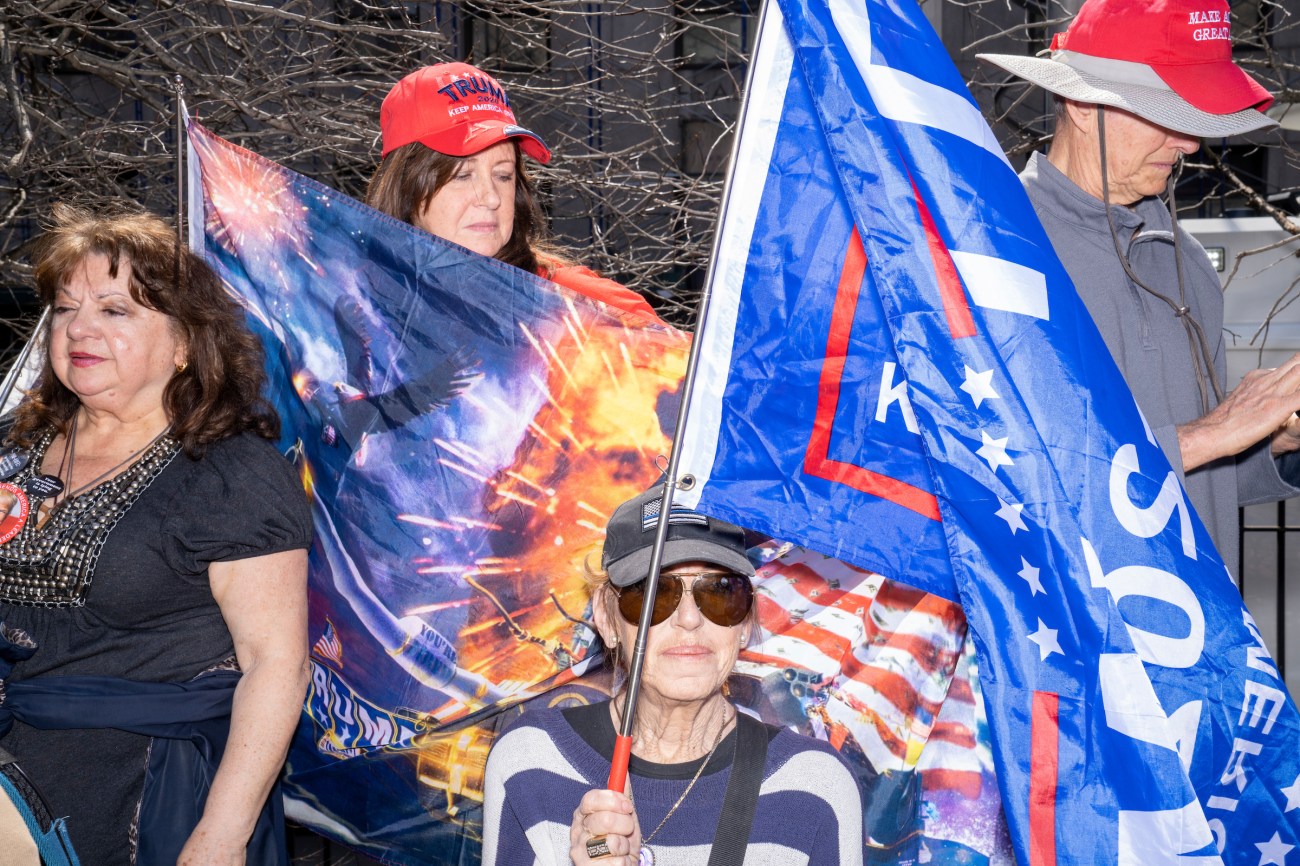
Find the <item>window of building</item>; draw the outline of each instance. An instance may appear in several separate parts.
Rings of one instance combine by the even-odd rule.
[[[498,6],[488,9],[468,3],[464,13],[465,56],[468,62],[490,69],[532,73],[548,69],[550,61],[551,21],[546,13],[534,8],[503,9]]]
[[[680,18],[683,25],[682,34],[679,40],[679,57],[689,66],[731,65],[744,63],[752,49],[757,22],[757,0],[696,0],[679,4]]]
[[[719,177],[725,172],[730,153],[733,134],[732,128],[715,120],[687,120],[682,121],[682,148],[681,167],[683,172],[692,176]]]

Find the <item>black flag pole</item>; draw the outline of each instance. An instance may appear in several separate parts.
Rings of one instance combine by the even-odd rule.
[[[695,478],[690,474],[678,480],[681,458],[680,444],[685,435],[694,385],[700,359],[702,342],[716,271],[716,264],[722,237],[722,218],[732,195],[736,161],[756,67],[756,63],[770,0],[764,0],[759,16],[758,28],[746,75],[742,104],[738,114],[728,163],[729,169],[710,255],[708,272],[697,310],[695,333],[689,354],[667,467],[664,474],[659,514],[647,577],[647,581],[628,673],[626,692],[607,788],[619,792],[624,791],[631,752],[636,709],[653,609],[656,596],[674,491],[678,488],[689,490],[695,485]]]

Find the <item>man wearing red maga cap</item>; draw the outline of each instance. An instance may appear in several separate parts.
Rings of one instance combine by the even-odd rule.
[[[1020,177],[1055,249],[1129,385],[1152,433],[1184,480],[1190,499],[1234,575],[1239,559],[1239,506],[1278,500],[1300,492],[1300,354],[1273,370],[1252,371],[1232,393],[1224,393],[1226,370],[1222,289],[1203,248],[1177,224],[1172,184],[1180,159],[1198,150],[1200,138],[1236,135],[1276,125],[1261,112],[1273,101],[1267,91],[1231,61],[1230,9],[1224,0],[1087,0],[1066,32],[1055,35],[1048,57],[978,56],[1056,95],[1055,130],[1048,154],[1034,153]]]

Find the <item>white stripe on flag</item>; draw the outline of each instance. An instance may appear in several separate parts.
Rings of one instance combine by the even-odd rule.
[[[1010,169],[1010,165],[1000,145],[977,107],[954,92],[893,68],[871,63],[870,20],[864,0],[830,0],[829,6],[833,20],[870,92],[879,114],[897,122],[916,124],[947,132],[964,139],[994,155]]]
[[[826,703],[826,712],[831,721],[839,724],[846,728],[867,757],[872,768],[878,773],[889,771],[899,771],[907,769],[906,757],[895,754],[878,732],[874,720],[858,709],[847,704],[844,700],[833,695]],[[887,715],[880,718],[880,722],[887,727],[894,736],[903,741],[907,740],[909,719],[891,706],[883,707]]]
[[[910,703],[917,696],[910,683],[906,687],[881,689],[881,682],[865,682],[853,679],[836,678],[836,686],[840,699],[851,699],[857,711],[867,710],[876,715],[900,739],[907,739],[909,730],[927,737],[930,729],[924,722],[916,718],[917,708]],[[898,699],[904,703],[903,708],[897,704]]]
[[[943,703],[949,688],[949,679],[918,658],[908,649],[895,646],[886,646],[880,648],[868,647],[854,651],[854,655],[863,666],[863,671],[858,675],[868,680],[872,675],[871,668],[895,674],[907,682],[920,698],[937,706]],[[855,677],[845,683],[859,681]]]
[[[805,616],[805,622],[842,640],[852,647],[862,646],[865,639],[865,628],[861,618],[835,607],[826,607]]]
[[[941,769],[963,771],[978,773],[982,772],[982,765],[975,747],[955,743],[940,739],[936,739],[932,736],[926,743],[920,755],[917,768],[921,770]]]
[[[770,659],[780,659],[785,661],[789,667],[799,668],[831,678],[839,674],[841,670],[840,660],[829,657],[818,647],[806,641],[787,635],[767,636],[764,640],[750,648],[752,654],[761,655]],[[769,667],[776,667],[776,662],[769,662]]]
[[[716,450],[724,392],[729,375],[736,320],[751,241],[782,114],[794,56],[777,2],[764,3],[754,56],[755,68],[749,88],[763,98],[746,100],[737,134],[738,139],[728,190],[718,230],[721,236],[708,287],[711,294],[707,319],[697,339],[703,339],[708,350],[702,351],[690,400],[689,422],[682,443],[682,472],[695,475],[697,482],[691,489],[677,491],[673,501],[695,509],[710,475]]]
[[[1039,271],[1003,259],[972,253],[952,250],[951,257],[974,303],[980,307],[1027,315],[1046,320],[1050,318],[1045,275]]]
[[[929,642],[942,645],[944,649],[956,653],[960,648],[958,638],[948,620],[940,616],[915,609],[895,607],[887,603],[876,602],[870,609],[870,617],[877,630],[887,632],[892,635],[908,635],[917,637]]]

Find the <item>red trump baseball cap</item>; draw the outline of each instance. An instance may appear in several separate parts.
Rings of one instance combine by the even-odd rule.
[[[983,54],[977,56],[1058,95],[1081,102],[1119,107],[1164,127],[1197,136],[1216,137],[1239,134],[1276,124],[1261,112],[1274,101],[1266,89],[1232,61],[1231,10],[1226,0],[1086,0],[1067,30],[1054,36],[1048,57]]]
[[[410,143],[419,142],[436,151],[458,157],[470,156],[507,139],[517,139],[523,152],[544,165],[550,161],[551,152],[537,134],[518,125],[504,88],[492,77],[476,67],[459,61],[425,67],[406,76],[393,87],[383,101],[380,114],[383,156]]]

